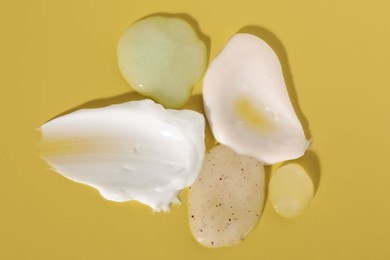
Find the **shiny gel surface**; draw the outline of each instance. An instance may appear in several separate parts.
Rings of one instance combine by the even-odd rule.
[[[269,186],[269,193],[270,199],[275,210],[281,215],[288,218],[295,218],[302,214],[309,206],[314,194],[314,189],[312,181],[310,177],[307,173],[304,168],[297,164],[289,164],[281,167],[272,174]]]

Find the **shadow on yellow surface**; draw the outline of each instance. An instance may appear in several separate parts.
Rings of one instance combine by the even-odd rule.
[[[93,100],[87,102],[75,107],[65,111],[55,116],[49,120],[47,121],[50,121],[61,116],[74,112],[81,109],[85,109],[98,108],[104,107],[115,104],[118,104],[130,101],[137,100],[141,100],[147,98],[135,92],[129,92],[123,94],[112,97]]]
[[[205,117],[206,124],[205,131],[205,140],[206,150],[210,150],[211,148],[217,144],[217,142],[214,137],[211,131],[210,125],[206,119],[206,117],[203,104],[203,96],[200,94],[192,96],[191,97],[187,103],[182,108],[196,111],[204,115]]]
[[[304,156],[293,161],[294,162],[302,166],[307,172],[311,179],[313,183],[314,189],[314,195],[315,195],[318,189],[320,183],[321,177],[321,167],[319,159],[315,152],[309,149],[305,154]]]

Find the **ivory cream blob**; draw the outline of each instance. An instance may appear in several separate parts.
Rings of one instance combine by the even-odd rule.
[[[205,110],[213,133],[217,141],[229,147],[238,153],[252,156],[266,164],[273,164],[287,160],[298,158],[304,154],[310,142],[306,140],[303,129],[290,100],[284,80],[280,62],[271,47],[258,37],[248,34],[236,34],[231,38],[222,51],[210,64],[204,78],[203,85],[203,93]]]

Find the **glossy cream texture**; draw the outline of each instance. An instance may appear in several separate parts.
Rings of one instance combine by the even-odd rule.
[[[178,201],[178,194],[180,190],[194,182],[201,168],[205,153],[204,140],[204,130],[205,124],[203,116],[196,112],[188,110],[179,111],[166,109],[150,100],[143,100],[124,103],[96,109],[84,109],[71,113],[48,122],[41,127],[42,139],[40,145],[41,155],[58,173],[72,180],[89,185],[98,189],[102,196],[109,200],[120,202],[124,201],[135,200],[150,206],[156,211],[169,211],[169,203]]]
[[[284,80],[281,66],[275,53],[264,41],[255,36],[248,34],[237,34],[231,38],[222,51],[210,64],[204,78],[203,91],[205,110],[211,126],[212,131],[217,141],[228,146],[238,153],[251,156],[267,164],[272,164],[302,156],[309,145],[300,122],[290,101]]]

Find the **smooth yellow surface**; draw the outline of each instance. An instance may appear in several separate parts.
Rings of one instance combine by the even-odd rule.
[[[25,1],[0,1],[0,86],[1,90],[0,113],[0,171],[0,259],[258,259],[390,259],[390,175],[387,164],[390,148],[389,100],[390,96],[390,21],[388,1],[312,1],[308,0],[292,1],[203,1],[150,1],[146,0],[98,1],[73,0],[65,1]],[[153,214],[149,208],[135,203],[113,203],[105,200],[93,189],[70,181],[49,170],[47,164],[35,155],[36,128],[51,118],[91,100],[106,98],[110,99],[91,102],[88,106],[101,106],[134,98],[119,71],[116,61],[116,44],[123,30],[131,23],[145,16],[156,12],[187,13],[199,22],[200,28],[211,40],[210,59],[216,56],[230,37],[239,30],[260,34],[275,50],[281,59],[289,91],[307,133],[313,140],[310,150],[299,162],[306,165],[317,186],[315,197],[309,209],[298,219],[290,220],[277,216],[268,200],[259,224],[251,235],[236,248],[211,250],[198,245],[191,236],[188,226],[186,206],[174,206],[169,214]],[[199,107],[200,97],[195,95],[188,107]],[[186,203],[186,191],[181,196]],[[202,84],[197,84],[197,94]]]

